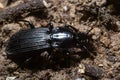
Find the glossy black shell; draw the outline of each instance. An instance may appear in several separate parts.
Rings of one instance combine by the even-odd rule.
[[[47,28],[35,28],[37,29],[32,29],[19,31],[19,32],[13,35],[10,39],[6,48],[7,53],[10,54],[22,53],[27,52],[33,51],[41,49],[49,48],[50,46],[49,42],[48,44],[47,41],[48,40],[50,39],[49,32],[48,34],[49,29]]]
[[[50,28],[46,28],[40,27],[42,28],[37,28],[25,30],[20,31],[12,36],[9,41],[7,45],[6,50],[8,55],[17,55],[25,53],[29,54],[33,52],[37,53],[41,53],[39,52],[43,51],[53,48],[69,48],[74,46],[75,44],[75,34],[70,30],[66,28],[59,27],[55,28],[53,28],[51,32],[49,29]]]

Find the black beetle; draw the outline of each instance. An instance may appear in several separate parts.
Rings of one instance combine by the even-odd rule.
[[[87,43],[89,42],[90,36],[89,37],[88,33],[79,32],[77,29],[69,25],[65,25],[64,27],[53,27],[53,24],[51,23],[46,27],[35,28],[33,24],[28,21],[25,22],[28,22],[31,28],[31,29],[26,30],[22,30],[13,35],[8,42],[6,49],[7,55],[9,56],[13,56],[17,57],[21,56],[25,57],[31,55],[31,56],[35,54],[38,54],[44,51],[48,51],[56,48],[59,49],[67,50],[67,49],[75,47],[85,48]]]

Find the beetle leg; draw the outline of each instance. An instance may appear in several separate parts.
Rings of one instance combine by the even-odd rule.
[[[35,27],[31,21],[28,21],[28,23],[31,29],[34,29]]]
[[[52,48],[51,49],[47,51],[49,53],[48,58],[48,60],[52,60],[54,52]]]
[[[53,22],[51,20],[49,24],[48,24],[50,32],[52,32],[53,26]]]
[[[20,21],[27,22],[30,28],[32,29],[36,28],[35,27],[32,22],[33,21],[21,20],[17,20]]]
[[[90,51],[85,47],[87,46],[83,46],[84,49],[94,58],[95,58],[95,55]]]

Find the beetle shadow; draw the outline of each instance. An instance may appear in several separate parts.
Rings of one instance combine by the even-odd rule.
[[[29,55],[23,55],[27,57],[17,56],[19,55],[15,56],[11,56],[13,57],[8,56],[9,60],[10,59],[17,64],[19,68],[23,69],[25,68],[35,71],[49,69],[56,70],[54,71],[59,70],[63,68],[69,68],[71,66],[75,65],[76,62],[77,64],[80,60],[80,57],[77,56],[77,59],[76,56],[72,56],[68,55],[67,54],[64,50],[63,52],[61,51],[56,51],[50,56],[42,56],[39,54],[34,55],[30,56],[31,55],[27,56]],[[43,54],[46,52],[41,53]]]
[[[91,57],[91,53],[93,53],[93,55],[97,55],[96,54],[94,51],[95,49],[93,45],[92,44],[88,44],[87,46],[86,44],[86,48],[90,51],[92,52],[89,52],[85,49],[81,49],[83,50],[81,51],[76,52],[73,56],[73,54],[71,55],[72,54],[67,54],[67,51],[65,50],[59,50],[59,49],[52,52],[52,53],[49,57],[49,53],[46,52],[34,51],[30,53],[33,55],[24,54],[25,57],[21,56],[16,56],[12,57],[14,56],[10,57],[8,55],[8,59],[9,58],[17,64],[18,64],[19,68],[23,69],[25,68],[35,71],[49,69],[56,70],[54,71],[59,70],[60,70],[64,68],[71,68],[69,67],[74,66],[81,62],[81,60],[88,58],[93,59],[95,58],[92,55]],[[38,52],[36,53],[34,52]],[[39,55],[38,53],[39,52]]]

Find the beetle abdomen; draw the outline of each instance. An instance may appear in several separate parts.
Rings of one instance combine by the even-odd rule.
[[[7,46],[6,50],[8,54],[9,55],[16,54],[20,53],[18,54],[22,53],[20,54],[24,53],[31,52],[38,50],[46,49],[50,47],[50,44],[47,42],[50,38],[50,36],[48,32],[50,30],[47,28],[35,28],[37,29],[33,29],[21,31],[12,36],[9,41]]]

